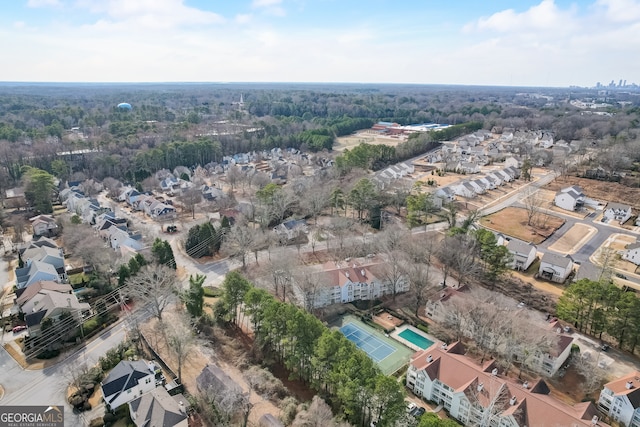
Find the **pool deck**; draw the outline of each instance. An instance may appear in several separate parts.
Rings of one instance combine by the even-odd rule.
[[[401,343],[405,346],[415,351],[423,351],[424,349],[399,336],[399,334],[408,329],[425,338],[431,341],[435,344],[439,342],[436,338],[412,326],[408,325],[404,325],[396,329],[388,335],[392,338]]]

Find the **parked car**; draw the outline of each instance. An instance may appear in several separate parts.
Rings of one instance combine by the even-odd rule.
[[[422,416],[426,411],[424,407],[417,407],[411,411],[410,414],[412,416],[416,418],[418,418]]]
[[[19,325],[14,327],[13,326],[12,332],[14,333],[18,333],[22,331],[27,329],[27,326],[25,325]]]
[[[609,350],[610,346],[607,344],[602,344],[601,349],[601,350],[605,352]]]
[[[411,413],[415,408],[416,410],[417,406],[415,403],[411,402],[410,401],[407,405],[406,409],[408,413]]]
[[[623,274],[619,273],[615,273],[615,276],[622,279],[626,280],[629,278]]]

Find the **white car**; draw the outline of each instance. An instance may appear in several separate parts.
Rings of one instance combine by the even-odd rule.
[[[407,405],[406,409],[407,413],[409,413],[417,407],[416,403],[410,402]]]

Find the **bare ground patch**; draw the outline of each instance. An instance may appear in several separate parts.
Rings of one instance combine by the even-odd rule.
[[[566,177],[557,179],[548,184],[545,188],[554,192],[556,192],[563,188],[573,185],[577,185],[581,187],[586,195],[591,198],[604,201],[610,201],[627,204],[635,208],[634,210],[640,209],[640,198],[638,198],[638,188],[629,187],[619,183],[593,180],[585,178],[571,177]]]
[[[549,249],[558,252],[568,254],[574,253],[594,235],[597,233],[597,229],[591,226],[584,224],[575,224],[571,229],[562,236],[559,240],[549,247]]]
[[[564,224],[564,219],[550,215],[547,216],[540,226],[528,226],[527,211],[521,208],[508,207],[491,215],[480,218],[480,223],[484,226],[488,228],[519,239],[537,244],[542,242],[551,235]]]

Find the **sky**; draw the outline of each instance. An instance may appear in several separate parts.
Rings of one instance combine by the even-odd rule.
[[[440,84],[565,87],[570,85],[589,86],[621,79],[640,84],[640,0],[394,0],[3,0],[0,6],[0,81],[57,82],[320,82]]]

